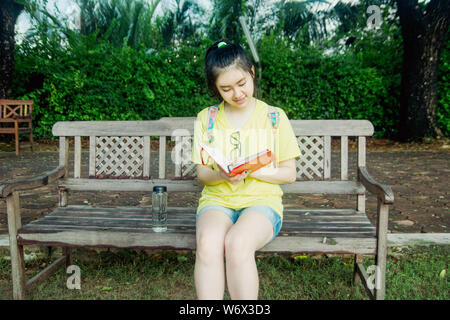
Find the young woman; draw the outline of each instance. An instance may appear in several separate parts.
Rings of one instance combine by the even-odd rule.
[[[249,57],[241,47],[226,40],[219,40],[207,50],[205,60],[205,69],[207,84],[212,94],[221,100],[216,112],[215,120],[211,115],[210,108],[205,108],[197,115],[191,159],[197,166],[197,174],[199,182],[204,185],[196,216],[196,237],[197,245],[194,277],[198,299],[223,299],[225,287],[225,274],[229,293],[232,299],[258,299],[259,282],[254,253],[276,237],[281,227],[283,210],[282,201],[282,191],[279,184],[286,184],[294,182],[296,178],[295,158],[301,155],[298,144],[289,121],[282,109],[272,108],[254,97],[254,89],[255,69]],[[209,145],[221,151],[223,155],[229,159],[236,159],[245,157],[266,149],[274,151],[276,161],[254,172],[247,172],[231,177],[224,173],[211,158],[206,158],[199,143]],[[271,110],[277,111],[278,119],[276,128],[269,116]],[[212,124],[214,129],[207,130]]]

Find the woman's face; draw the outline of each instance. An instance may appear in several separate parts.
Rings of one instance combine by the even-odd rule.
[[[236,66],[222,70],[219,74],[216,80],[216,86],[220,94],[226,103],[233,107],[240,108],[245,108],[253,101],[254,87],[254,83],[252,75],[248,72]],[[254,75],[254,68],[252,65],[252,71]]]

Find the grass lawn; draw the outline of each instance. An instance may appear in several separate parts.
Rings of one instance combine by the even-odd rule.
[[[81,272],[81,290],[68,290],[65,283],[70,275],[62,268],[34,290],[28,299],[54,300],[59,299],[183,299],[196,299],[193,274],[194,270],[195,253],[187,251],[142,251],[113,249],[98,252],[85,249],[73,249],[73,263],[79,267]],[[324,300],[332,299],[343,300],[352,300],[369,299],[362,285],[353,286],[353,258],[340,255],[332,256],[305,254],[257,254],[257,263],[260,279],[260,299],[277,300],[315,299]],[[390,248],[387,261],[386,299],[433,299],[446,300],[450,299],[448,274],[450,246],[434,246],[417,248]],[[0,256],[0,299],[12,299],[12,285],[10,275],[10,261]],[[47,257],[38,255],[38,258],[26,263],[27,279],[41,271],[49,261]],[[363,259],[366,268],[374,263],[373,257],[368,256]],[[57,252],[52,255],[52,261],[58,256]],[[230,299],[227,291],[224,299]]]

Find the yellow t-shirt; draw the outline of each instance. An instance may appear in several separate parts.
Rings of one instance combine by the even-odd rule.
[[[300,150],[294,133],[288,118],[283,110],[279,108],[279,125],[274,136],[271,121],[268,116],[268,105],[257,99],[255,108],[249,120],[239,131],[232,127],[225,116],[224,101],[220,104],[212,132],[214,138],[211,146],[221,151],[225,157],[231,160],[251,155],[269,148],[273,153],[275,145],[275,155],[278,163],[287,160],[300,156]],[[240,209],[255,205],[263,205],[271,207],[283,218],[282,191],[279,185],[259,180],[249,176],[236,185],[225,182],[212,186],[204,186],[197,210],[198,212],[207,205],[218,205],[234,209]],[[208,107],[198,113],[195,124],[191,160],[195,164],[202,164],[202,160],[200,142],[209,145],[207,128],[208,118]],[[208,165],[215,170],[221,170],[210,157]],[[203,160],[207,161],[207,155],[203,152]],[[273,162],[266,167],[274,167]]]

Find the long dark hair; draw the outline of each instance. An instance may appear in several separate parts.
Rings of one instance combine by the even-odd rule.
[[[208,88],[212,96],[221,99],[221,96],[216,86],[216,80],[221,70],[234,65],[250,73],[253,79],[255,79],[252,69],[253,64],[250,58],[241,46],[233,43],[227,39],[223,39],[216,42],[210,47],[208,49],[205,56],[205,74]]]

